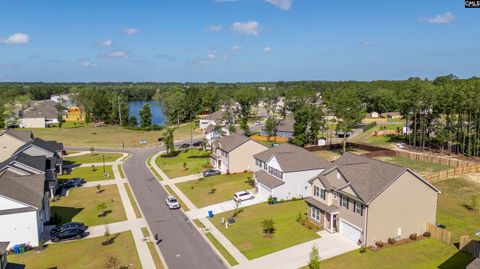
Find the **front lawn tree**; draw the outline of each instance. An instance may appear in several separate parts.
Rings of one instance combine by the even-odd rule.
[[[315,246],[313,246],[311,251],[310,254],[310,259],[309,268],[312,269],[320,269],[320,260],[321,260],[319,255],[318,248]]]
[[[276,130],[276,123],[274,118],[269,116],[265,123],[265,129],[267,134],[267,138],[269,141],[271,137],[275,136]]]
[[[150,108],[150,106],[147,102],[143,107],[141,111],[139,112],[140,118],[140,124],[141,128],[146,128],[152,125],[152,114]]]
[[[97,205],[97,209],[99,212],[99,216],[105,216],[106,212],[107,206],[105,202],[101,203]]]
[[[173,132],[174,134],[174,129],[172,128],[166,130],[165,143],[167,155],[168,156],[172,155],[175,151],[174,142],[174,137]]]
[[[265,237],[270,238],[272,237],[276,230],[275,226],[275,223],[272,218],[270,218],[262,221],[262,229],[265,236]]]
[[[302,147],[305,145],[307,136],[307,132],[309,117],[309,111],[307,106],[305,105],[300,105],[298,106],[297,106],[294,112],[294,119],[295,119],[293,136],[294,136],[293,140],[293,144]]]

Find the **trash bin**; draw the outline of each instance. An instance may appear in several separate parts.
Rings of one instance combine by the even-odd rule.
[[[13,250],[15,254],[21,253],[20,252],[20,247],[17,243],[17,245],[14,245]]]
[[[24,253],[26,249],[26,245],[25,244],[21,244],[19,247],[19,251],[20,253]]]
[[[209,218],[213,218],[213,211],[211,210],[209,210],[208,213]]]
[[[272,204],[276,204],[277,202],[277,198],[275,197],[273,197],[272,202]]]

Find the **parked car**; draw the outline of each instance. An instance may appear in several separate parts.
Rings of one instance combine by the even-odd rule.
[[[201,141],[196,141],[198,142],[194,142],[192,145],[195,147],[199,147],[203,144],[202,143]]]
[[[181,148],[186,149],[184,148],[189,148],[190,146],[190,144],[186,143],[185,143],[181,145]]]
[[[82,178],[72,178],[63,183],[63,187],[66,188],[80,187],[81,186],[87,182]]]
[[[217,175],[219,175],[222,173],[218,170],[212,169],[208,169],[210,170],[207,170],[203,172],[203,176],[206,177]]]
[[[169,208],[170,209],[176,209],[180,208],[180,205],[176,198],[172,196],[167,196],[166,200],[165,198],[166,204]]]
[[[62,231],[66,229],[75,228],[81,228],[85,230],[86,230],[89,228],[83,224],[85,223],[79,222],[68,222],[64,224],[59,226],[52,229],[50,233],[52,235],[60,231]]]
[[[405,143],[396,143],[396,146],[401,149],[404,149],[405,147]]]
[[[251,193],[247,191],[242,191],[234,194],[234,198],[233,196],[234,201],[239,202],[247,200],[250,200],[255,198],[255,196]]]
[[[70,228],[62,230],[59,231],[51,235],[51,240],[56,243],[65,240],[77,239],[77,240],[82,238],[85,234],[85,229],[78,227],[74,228]]]

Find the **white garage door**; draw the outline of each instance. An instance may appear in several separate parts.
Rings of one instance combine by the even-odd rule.
[[[343,220],[340,220],[340,234],[351,240],[356,243],[361,239],[361,230],[354,226]]]
[[[261,196],[268,199],[268,197],[272,195],[271,192],[271,190],[265,186],[261,184],[257,183],[258,192],[259,196]]]

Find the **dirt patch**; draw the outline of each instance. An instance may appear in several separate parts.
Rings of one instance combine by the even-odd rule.
[[[237,248],[241,251],[247,251],[252,249],[253,248],[253,244],[250,242],[244,242],[246,243],[242,243],[237,246]]]
[[[467,179],[478,184],[480,184],[480,173],[470,173],[472,174],[468,174],[463,177]]]

